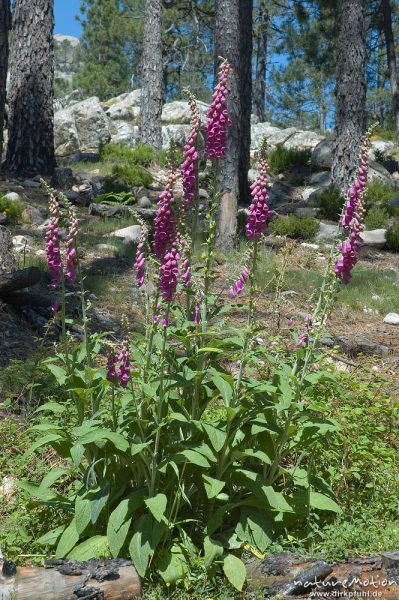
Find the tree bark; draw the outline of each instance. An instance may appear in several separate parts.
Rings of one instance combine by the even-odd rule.
[[[259,7],[260,15],[260,20],[258,28],[257,39],[256,74],[254,94],[254,103],[256,114],[260,122],[265,122],[265,105],[266,83],[267,55],[268,31],[270,20],[269,12],[264,0],[262,0]]]
[[[0,0],[0,169],[1,165],[3,152],[3,131],[5,119],[6,89],[9,50],[8,35],[11,21],[10,16],[10,7],[9,0]]]
[[[11,69],[9,103],[10,107],[9,122],[9,137],[6,166],[9,171],[19,175],[52,174],[55,166],[53,124],[54,45],[53,39],[54,17],[52,0],[15,0],[14,5],[11,54]]]
[[[239,197],[241,203],[247,204],[250,197],[250,191],[248,179],[248,172],[250,168],[251,124],[252,104],[252,79],[253,23],[253,0],[240,0],[239,5],[240,50],[240,71],[239,75],[240,83],[240,102],[241,112],[239,162]]]
[[[144,27],[142,69],[142,90],[139,135],[141,142],[155,148],[162,148],[162,140],[161,116],[162,112],[164,79],[162,35],[162,0],[145,0],[144,13]]]
[[[382,0],[382,7],[384,27],[385,41],[387,53],[387,63],[389,72],[392,96],[393,109],[397,137],[399,141],[399,88],[398,75],[395,44],[392,25],[392,12],[390,0]]]
[[[337,40],[336,95],[336,136],[334,146],[334,156],[332,168],[332,182],[344,195],[357,167],[357,160],[360,149],[362,136],[365,126],[366,82],[365,73],[366,50],[365,39],[365,0],[337,0],[337,14],[336,18]]]
[[[227,59],[232,67],[233,71],[229,80],[230,93],[228,99],[228,111],[232,123],[228,130],[227,144],[228,148],[227,156],[221,163],[220,194],[221,192],[218,232],[219,236],[218,243],[224,247],[229,248],[234,246],[236,235],[236,220],[239,192],[239,175],[240,135],[241,131],[240,124],[241,107],[240,98],[240,39],[239,16],[239,0],[216,0],[215,49],[215,61],[218,66],[220,62],[219,56]]]

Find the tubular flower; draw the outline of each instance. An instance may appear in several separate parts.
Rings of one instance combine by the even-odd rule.
[[[51,195],[49,205],[50,219],[46,234],[46,254],[48,266],[52,279],[51,289],[55,289],[61,281],[62,268],[62,264],[60,248],[59,231],[59,207],[57,199]]]
[[[158,259],[162,259],[168,247],[173,241],[175,230],[175,219],[172,206],[174,201],[173,187],[176,181],[176,174],[172,171],[169,175],[165,189],[159,196],[157,211],[154,223],[154,251]]]
[[[191,281],[191,277],[190,254],[190,248],[188,243],[186,239],[182,235],[178,234],[177,237],[177,242],[180,249],[180,253],[182,260],[180,268],[180,276],[182,281],[185,288],[189,288]]]
[[[160,269],[160,289],[164,300],[170,302],[172,300],[177,288],[179,267],[178,263],[180,256],[175,243],[173,243],[172,247],[164,256]]]
[[[231,288],[229,292],[230,297],[232,298],[241,293],[249,276],[250,272],[249,268],[246,266],[244,266],[243,270],[240,276],[236,281]]]
[[[200,323],[200,308],[198,304],[197,304],[194,309],[193,322],[197,325],[201,324]]]
[[[65,274],[67,282],[74,283],[75,279],[75,270],[74,266],[76,254],[76,239],[78,232],[77,220],[75,210],[71,207],[69,207],[69,216],[70,222],[67,239],[66,246],[67,244],[66,255],[66,272]]]
[[[246,235],[248,239],[252,239],[259,238],[266,228],[269,214],[268,199],[268,193],[266,185],[267,181],[267,176],[268,164],[265,158],[261,158],[259,161],[259,174],[256,180],[251,187],[252,202],[249,208],[249,212],[246,224]]]
[[[119,363],[118,378],[120,385],[124,388],[126,388],[128,384],[130,375],[131,366],[130,362],[129,349],[128,341],[125,340],[122,347],[119,357]]]
[[[135,269],[137,285],[140,289],[144,283],[145,271],[145,263],[144,248],[146,243],[147,237],[147,232],[146,228],[142,224],[140,238],[137,248],[134,266]]]
[[[191,124],[191,130],[184,148],[184,160],[181,166],[181,171],[183,183],[184,205],[186,209],[196,196],[197,172],[198,152],[195,146],[197,139],[199,129],[201,125],[201,119],[195,99],[193,95],[189,93],[189,103],[192,115]]]
[[[232,73],[232,68],[225,59],[220,66],[218,83],[215,88],[213,95],[213,99],[207,115],[208,121],[206,127],[207,139],[206,148],[208,159],[217,158],[225,158],[227,151],[227,128],[231,125],[231,121],[228,115],[226,100],[229,92],[227,85],[229,75]]]
[[[340,256],[336,263],[334,270],[335,274],[345,285],[350,282],[352,271],[357,261],[361,242],[360,234],[364,228],[362,222],[365,213],[362,198],[367,181],[368,163],[369,137],[364,141],[359,159],[359,165],[357,177],[347,193],[349,197],[345,204],[345,208],[341,223],[348,235],[347,239],[340,244]]]
[[[115,353],[112,349],[109,353],[106,366],[107,372],[106,376],[107,380],[112,382],[116,380],[117,376],[116,369],[116,357]]]
[[[311,315],[307,315],[304,320],[305,320],[305,331],[302,332],[299,336],[297,343],[296,342],[296,347],[299,348],[304,345],[308,344],[310,338],[310,334],[313,329],[313,324]]]

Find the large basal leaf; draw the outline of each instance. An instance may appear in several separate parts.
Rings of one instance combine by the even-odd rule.
[[[215,425],[210,423],[203,422],[202,426],[208,437],[212,446],[216,452],[220,452],[224,445],[226,440],[226,431]]]
[[[146,507],[147,506],[156,520],[156,521],[161,522],[164,516],[166,510],[167,504],[167,498],[163,493],[159,493],[154,497],[145,500]]]
[[[233,388],[231,384],[224,378],[220,374],[215,373],[211,378],[212,381],[218,390],[224,402],[227,406],[229,405],[233,395]]]
[[[182,579],[187,575],[189,568],[185,557],[179,545],[174,544],[170,550],[166,550],[161,553],[158,562],[158,570],[165,583],[170,584],[174,583]]]
[[[68,558],[79,561],[86,561],[92,559],[106,558],[110,557],[110,552],[109,550],[106,536],[96,535],[86,540],[80,544],[74,547],[72,551],[68,554]]]
[[[293,508],[288,503],[283,494],[274,490],[272,486],[265,485],[263,477],[254,472],[242,469],[237,469],[233,474],[234,481],[245,488],[251,491],[260,501],[265,502],[274,510],[280,512],[293,512]]]
[[[191,463],[197,466],[205,468],[209,468],[210,464],[208,460],[201,454],[193,450],[187,449],[175,455],[174,460],[177,464],[182,462],[186,462]]]
[[[218,540],[211,538],[213,537],[206,536],[204,540],[204,563],[207,568],[213,563],[215,559],[219,558],[223,555],[224,551],[223,544]]]
[[[241,560],[232,554],[228,554],[225,558],[223,562],[223,570],[227,578],[230,582],[237,590],[241,591],[244,585],[246,578],[246,570],[245,566]]]
[[[253,507],[244,507],[241,509],[240,520],[236,528],[237,535],[242,540],[255,547],[259,552],[264,553],[271,544],[273,537],[273,517],[264,510]]]
[[[64,526],[60,526],[50,531],[43,535],[35,541],[40,545],[47,545],[52,546],[56,544],[61,536],[65,529],[65,527]]]
[[[64,531],[58,543],[57,548],[55,554],[56,558],[65,558],[78,542],[79,540],[79,535],[76,526],[75,519],[73,519],[68,527]]]
[[[108,521],[107,530],[107,535],[108,543],[111,553],[114,558],[118,557],[120,552],[126,541],[134,513],[138,508],[142,506],[144,498],[144,494],[141,490],[132,493],[126,498],[121,501],[111,514]]]
[[[205,489],[208,499],[214,498],[218,496],[224,487],[225,483],[222,481],[213,478],[204,474],[202,474]]]
[[[323,494],[316,492],[310,491],[310,507],[320,510],[328,511],[336,513],[341,513],[342,511],[338,504],[331,498]]]
[[[82,535],[90,523],[91,521],[92,510],[91,501],[87,494],[78,494],[75,501],[75,522],[77,531],[79,535]]]
[[[89,443],[93,443],[105,441],[109,441],[116,449],[122,452],[126,452],[129,448],[129,444],[125,438],[120,434],[104,429],[95,429],[82,436],[79,440],[79,444],[85,445]]]
[[[145,576],[150,558],[153,552],[153,542],[152,538],[153,522],[151,515],[143,515],[140,519],[136,527],[136,530],[131,540],[129,547],[129,552],[134,565],[138,573],[141,577]]]

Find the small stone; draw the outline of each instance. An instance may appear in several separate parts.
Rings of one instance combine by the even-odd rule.
[[[376,230],[364,231],[360,234],[363,244],[369,246],[377,248],[381,248],[385,246],[386,240],[386,229],[374,229]]]
[[[15,192],[8,192],[8,193],[4,195],[4,198],[11,201],[18,201],[21,199],[19,194]]]
[[[301,247],[317,250],[321,247],[318,244],[302,242],[300,245],[301,245]]]
[[[134,243],[138,243],[140,239],[141,233],[141,225],[133,225],[113,232],[109,234],[111,237],[117,237],[122,239],[124,244]]]
[[[319,231],[316,237],[317,240],[322,241],[320,240],[325,240],[330,241],[335,239],[338,233],[338,226],[336,225],[328,224],[321,222],[320,221],[319,230]]]
[[[141,208],[151,208],[152,205],[150,200],[148,197],[144,196],[139,199],[137,205]]]
[[[208,199],[209,197],[209,195],[207,191],[202,188],[201,187],[198,191],[199,198],[202,199]]]
[[[388,324],[395,325],[399,325],[399,314],[395,313],[388,313],[384,318],[383,322]]]
[[[22,185],[26,188],[30,188],[34,189],[36,188],[40,188],[41,184],[39,183],[41,182],[35,181],[32,179],[28,179],[24,181],[23,181]]]

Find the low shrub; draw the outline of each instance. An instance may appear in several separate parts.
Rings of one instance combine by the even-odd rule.
[[[6,216],[9,223],[11,224],[15,224],[21,221],[22,219],[23,208],[22,203],[17,200],[10,200],[4,197],[5,196],[0,196],[0,214]]]
[[[372,134],[371,139],[372,141],[379,140],[385,140],[392,141],[396,142],[397,138],[397,135],[394,129],[390,129],[384,128],[380,126],[378,126],[373,129],[373,136]]]
[[[153,182],[153,178],[151,174],[145,171],[138,165],[133,164],[131,165],[114,165],[112,169],[112,175],[126,182],[127,186],[141,186],[148,187]]]
[[[124,163],[122,164],[138,165],[148,167],[154,160],[154,150],[150,147],[139,143],[135,148],[129,148],[126,144],[122,143],[117,144],[109,143],[102,148],[100,158],[102,162],[109,162],[119,164]]]
[[[385,227],[389,218],[389,213],[387,209],[383,207],[372,207],[367,213],[365,219],[365,224],[367,229],[371,230],[380,228]]]
[[[387,206],[389,201],[396,197],[397,197],[397,192],[385,184],[380,180],[375,178],[367,182],[366,189],[364,195],[364,199],[367,210],[375,206]]]
[[[128,205],[133,205],[136,201],[135,197],[129,192],[118,192],[120,193],[113,192],[109,192],[111,193],[106,193],[99,195],[95,197],[96,202],[102,204],[111,204]]]
[[[110,194],[130,193],[130,187],[127,182],[123,179],[113,174],[105,176],[103,183],[103,192],[102,196],[107,196]],[[97,196],[97,201],[99,201],[98,198]]]
[[[344,203],[344,198],[340,194],[338,189],[333,186],[330,186],[324,190],[317,199],[315,204],[317,205],[318,209],[318,216],[323,219],[334,221],[338,221],[340,217]]]
[[[276,175],[280,173],[287,173],[295,167],[307,165],[309,163],[311,154],[309,150],[290,149],[286,148],[281,145],[277,145],[276,148],[269,153],[268,158],[269,167],[271,175]]]
[[[396,222],[395,224],[388,228],[387,232],[386,233],[386,245],[388,249],[394,252],[399,252],[399,222]]]
[[[270,223],[270,230],[276,235],[286,236],[290,238],[304,240],[313,240],[320,226],[315,219],[309,218],[301,218],[294,215],[291,215],[287,217],[279,217]]]

